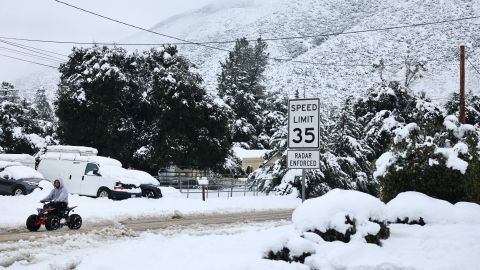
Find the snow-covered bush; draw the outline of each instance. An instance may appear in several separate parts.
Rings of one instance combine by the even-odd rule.
[[[383,154],[376,162],[376,169],[374,176],[379,179],[381,186],[381,198],[385,201],[391,200],[398,194],[405,191],[418,191],[437,198],[444,199],[451,202],[466,201],[480,202],[478,192],[480,188],[480,171],[479,148],[480,129],[469,124],[461,125],[455,116],[447,116],[444,121],[442,127],[433,129],[424,125],[419,126],[415,123],[411,123],[395,130],[396,135],[391,150]]]
[[[269,250],[265,253],[263,257],[267,259],[274,260],[280,260],[288,262],[295,262],[304,263],[306,257],[308,257],[315,253],[314,244],[309,240],[299,236],[295,235],[281,240]]]
[[[384,209],[385,205],[378,199],[368,194],[356,191],[335,189],[318,198],[308,200],[294,211],[292,218],[296,228],[301,232],[312,232],[321,236],[324,241],[341,241],[347,243],[354,239],[358,241],[362,238],[369,243],[380,244],[380,239],[387,239],[389,236],[389,230],[384,219]]]
[[[342,258],[351,256],[353,250],[363,251],[370,250],[379,251],[383,255],[387,252],[397,252],[396,248],[402,247],[406,244],[397,245],[408,240],[413,246],[420,240],[404,233],[411,230],[416,232],[415,237],[422,235],[421,243],[424,241],[423,235],[429,234],[430,227],[438,225],[443,229],[446,225],[450,226],[458,224],[463,228],[468,224],[473,228],[480,223],[480,205],[474,203],[460,202],[454,205],[444,200],[439,200],[417,192],[408,192],[402,193],[386,204],[373,196],[356,191],[335,189],[320,197],[307,200],[294,211],[292,218],[295,229],[293,233],[280,237],[269,245],[262,256],[268,259],[302,263],[313,269],[324,269],[318,265],[325,265],[325,260],[329,260],[334,253],[340,252]],[[436,228],[432,237],[445,238]],[[422,225],[419,221],[429,224],[429,228],[410,225]],[[399,220],[410,220],[405,224],[395,224]],[[395,234],[390,238],[390,230],[397,230]],[[362,260],[362,265],[371,258],[367,257]]]

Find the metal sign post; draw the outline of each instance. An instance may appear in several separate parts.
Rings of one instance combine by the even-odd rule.
[[[290,169],[302,169],[302,202],[305,202],[305,175],[307,169],[318,169],[320,164],[319,153],[319,106],[320,102],[318,98],[316,99],[290,99],[288,103],[288,139],[287,166]]]

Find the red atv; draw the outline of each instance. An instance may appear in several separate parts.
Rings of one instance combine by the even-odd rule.
[[[68,207],[63,211],[59,211],[52,203],[44,203],[43,208],[37,208],[38,215],[34,214],[30,215],[27,219],[26,224],[27,228],[31,231],[37,231],[43,224],[47,230],[56,230],[66,225],[71,229],[79,229],[82,224],[82,219],[80,215],[76,214],[70,215],[70,212],[75,212],[72,210],[78,206]]]

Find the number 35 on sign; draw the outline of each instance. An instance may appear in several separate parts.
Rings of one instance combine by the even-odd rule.
[[[288,106],[288,148],[294,149],[307,148],[319,148],[319,99],[290,99]]]

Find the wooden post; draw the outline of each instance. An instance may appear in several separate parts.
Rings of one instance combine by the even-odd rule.
[[[461,124],[465,124],[465,46],[461,44],[460,49],[460,108],[459,121]]]

